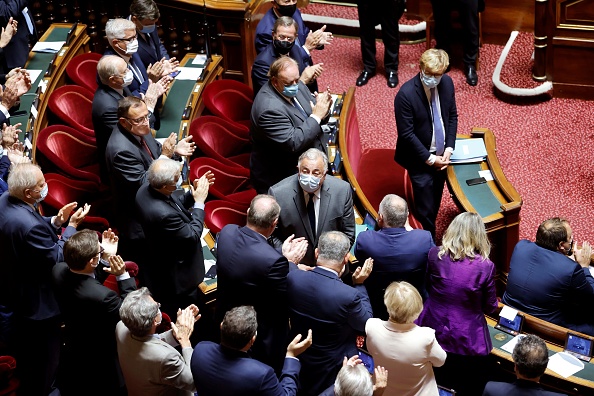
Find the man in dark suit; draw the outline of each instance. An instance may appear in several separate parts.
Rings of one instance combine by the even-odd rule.
[[[563,394],[544,390],[539,384],[540,377],[544,374],[548,364],[549,359],[547,347],[544,341],[536,335],[527,334],[518,340],[512,355],[517,380],[513,383],[497,382],[492,381],[487,383],[482,396],[548,396],[563,395]]]
[[[583,309],[584,305],[588,306],[594,302],[594,280],[589,269],[590,263],[591,248],[588,242],[584,242],[582,248],[574,251],[574,242],[571,228],[567,220],[559,218],[552,218],[543,222],[538,229],[535,243],[525,240],[519,241],[512,254],[506,290],[503,296],[503,303],[544,320],[594,336],[594,315]]]
[[[0,73],[5,74],[11,70],[18,67],[24,67],[29,55],[29,41],[33,44],[37,39],[37,33],[35,27],[35,22],[29,9],[30,4],[29,0],[0,0],[0,26],[5,26],[11,18],[17,22],[18,28],[14,36],[8,45],[3,50],[4,57],[0,65]]]
[[[52,272],[55,293],[65,325],[65,344],[63,356],[61,360],[64,374],[59,388],[64,396],[85,394],[89,395],[122,394],[124,384],[120,379],[121,375],[117,361],[115,334],[116,324],[120,321],[119,311],[122,301],[129,292],[136,290],[136,281],[126,271],[125,264],[121,257],[116,255],[118,239],[111,230],[104,231],[101,244],[96,232],[91,230],[83,230],[76,233],[64,244],[64,262],[56,264]],[[110,273],[116,277],[120,295],[102,284]],[[96,381],[97,373],[88,367],[101,367],[101,381]],[[100,335],[91,341],[89,337],[93,334]]]
[[[201,240],[204,221],[204,202],[208,194],[209,185],[214,182],[213,174],[209,171],[190,185],[190,191],[184,193],[176,189],[182,184],[181,163],[170,159],[158,159],[151,164],[147,173],[148,184],[141,185],[136,195],[136,210],[146,238],[148,253],[150,257],[147,268],[150,277],[153,281],[153,293],[163,306],[163,311],[173,316],[180,307],[198,303],[198,286],[203,280],[205,271]]]
[[[402,85],[394,101],[398,138],[396,146],[395,161],[408,170],[412,184],[415,200],[416,217],[421,223],[424,229],[435,235],[435,223],[439,209],[446,177],[446,169],[450,162],[449,158],[455,146],[458,119],[453,82],[449,76],[444,74],[449,64],[448,54],[441,50],[431,49],[424,52],[420,60],[420,73]]]
[[[274,24],[272,35],[272,42],[265,47],[256,57],[251,71],[254,94],[256,96],[262,86],[266,84],[269,79],[268,74],[271,64],[277,59],[282,56],[287,55],[293,59],[298,63],[300,78],[308,87],[311,93],[318,92],[317,79],[323,71],[322,64],[313,65],[311,57],[303,58],[301,53],[298,48],[294,45],[297,38],[298,25],[292,18],[283,16],[278,18]]]
[[[270,79],[261,89],[254,101],[251,112],[251,138],[253,146],[250,161],[251,180],[254,187],[258,193],[266,193],[272,185],[295,173],[295,162],[301,153],[312,147],[325,151],[320,123],[328,115],[332,100],[329,92],[323,92],[314,99],[310,92],[301,80],[297,61],[287,57],[281,57],[270,66]]]
[[[7,312],[11,315],[11,334],[7,334],[9,351],[17,358],[22,394],[48,395],[56,372],[60,342],[60,312],[51,287],[51,271],[55,264],[63,260],[62,248],[90,210],[88,205],[73,212],[77,205],[74,201],[60,209],[57,215],[52,217],[43,217],[36,211],[36,205],[46,197],[48,190],[43,174],[37,165],[28,163],[17,165],[12,169],[8,178],[9,191],[0,196],[0,251],[2,255],[0,267],[0,311]],[[60,238],[56,235],[70,216],[70,219]]]
[[[395,281],[406,281],[410,283],[418,290],[422,297],[426,300],[425,278],[427,266],[427,258],[429,249],[434,246],[431,234],[427,231],[410,228],[407,223],[408,215],[408,207],[406,201],[397,195],[389,194],[384,197],[380,204],[378,214],[378,225],[382,228],[378,231],[371,230],[358,234],[354,252],[358,261],[364,261],[370,257],[374,259],[374,270],[365,283],[375,316],[388,321],[388,313],[384,303],[384,292],[388,285]]]
[[[303,366],[301,373],[301,389],[303,395],[318,395],[333,383],[345,357],[357,354],[356,338],[357,334],[364,333],[366,321],[374,316],[366,290],[363,284],[371,272],[374,260],[369,259],[352,274],[354,288],[345,284],[339,279],[349,259],[350,241],[342,232],[334,231],[325,233],[321,236],[316,251],[317,265],[312,271],[290,271],[287,280],[287,290],[289,302],[289,312],[291,323],[291,334],[302,334],[311,329],[315,335],[312,346],[300,356]]]
[[[217,250],[217,322],[219,322],[230,309],[242,305],[252,305],[258,314],[258,337],[251,350],[251,356],[272,367],[280,374],[284,355],[283,351],[289,328],[286,289],[286,278],[291,267],[300,262],[306,251],[307,243],[303,238],[295,239],[289,237],[283,245],[282,254],[266,242],[277,225],[281,209],[272,196],[258,195],[252,201],[247,213],[247,225],[243,227],[232,225],[225,226],[218,235]]]
[[[234,395],[257,395],[280,396],[296,395],[298,388],[298,378],[301,365],[297,357],[312,344],[312,333],[309,329],[307,338],[300,342],[302,335],[297,335],[287,347],[280,382],[273,369],[260,361],[250,358],[247,352],[257,339],[257,330],[259,326],[254,308],[250,306],[240,306],[232,309],[226,313],[221,325],[221,341],[220,345],[207,341],[200,342],[195,348],[191,360],[191,369],[198,394],[207,395],[229,396]]]
[[[351,186],[346,182],[326,174],[328,167],[328,159],[324,153],[316,149],[309,149],[298,158],[298,174],[288,177],[270,188],[269,194],[274,196],[281,208],[278,226],[273,235],[275,245],[278,249],[283,241],[291,235],[298,237],[303,237],[308,241],[307,252],[301,263],[314,267],[316,261],[314,250],[317,246],[320,235],[328,231],[340,231],[347,235],[352,244],[355,240],[355,224]]]
[[[163,156],[170,158],[176,155],[191,156],[194,149],[194,143],[190,141],[191,137],[182,139],[176,144],[177,138],[175,133],[171,134],[162,145],[156,141],[150,132],[149,121],[150,115],[145,102],[133,96],[128,96],[120,100],[118,104],[118,122],[111,135],[107,144],[105,155],[106,167],[109,175],[115,210],[114,222],[118,229],[120,240],[120,250],[123,256],[142,266],[144,259],[143,253],[146,249],[144,242],[144,234],[135,214],[135,200],[136,194],[141,185],[145,183],[147,171],[153,160]]]

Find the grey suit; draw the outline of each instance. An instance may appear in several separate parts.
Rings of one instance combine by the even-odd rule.
[[[253,146],[250,161],[251,178],[254,188],[260,193],[265,193],[271,186],[296,172],[296,166],[299,156],[309,148],[317,148],[324,152],[326,151],[321,139],[322,135],[322,128],[315,119],[309,116],[312,112],[311,102],[315,104],[315,100],[306,86],[300,80],[298,94],[296,99],[304,110],[305,114],[276,90],[269,81],[263,86],[255,97],[251,112],[251,138]]]
[[[302,263],[312,266],[316,264],[314,253],[320,235],[328,231],[340,231],[346,234],[353,244],[355,239],[355,224],[351,186],[345,181],[327,175],[321,187],[319,213],[317,221],[317,231],[315,238],[310,225],[303,191],[299,184],[298,175],[293,175],[272,186],[268,193],[274,196],[281,208],[278,226],[274,233],[275,244],[278,248],[286,238],[292,234],[296,237],[305,237],[308,241],[308,248]]]
[[[132,335],[121,320],[116,327],[117,350],[121,367],[126,383],[129,396],[147,396],[151,395],[168,396],[193,396],[195,388],[190,366],[191,357],[194,350],[190,347],[182,348],[182,355],[173,347],[175,340],[171,334],[171,331],[160,334],[161,339],[151,336],[139,338]]]

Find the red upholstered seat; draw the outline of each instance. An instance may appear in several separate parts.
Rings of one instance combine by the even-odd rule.
[[[77,179],[92,181],[100,185],[99,168],[96,143],[95,139],[82,133],[77,130],[67,126],[61,125],[52,125],[41,130],[37,139],[37,149],[49,162],[47,165],[56,171]],[[45,168],[44,164],[41,165]]]
[[[126,270],[130,276],[135,278],[137,287],[139,283],[137,276],[139,269],[138,265],[134,262],[130,261],[125,261]],[[106,279],[103,284],[106,287],[110,289],[119,294],[119,289],[117,284],[117,280],[115,276],[110,274]]]
[[[254,94],[252,88],[245,84],[234,80],[217,80],[207,85],[203,92],[203,98],[205,106],[212,114],[236,123],[246,129],[249,129],[250,123],[250,115]]]
[[[246,224],[248,204],[244,204],[222,200],[213,200],[215,201],[210,201],[205,204],[205,222],[207,226],[213,234],[217,234],[226,224],[236,224],[242,226]]]
[[[48,105],[52,113],[56,115],[61,121],[91,137],[95,137],[92,120],[92,105],[94,93],[83,87],[76,85],[65,85],[58,88],[51,93],[48,101]]]
[[[194,159],[190,164],[190,179],[194,180],[200,177],[209,170],[212,171],[215,177],[215,183],[210,187],[209,192],[216,198],[250,205],[249,204],[253,198],[257,195],[255,189],[251,188],[249,170],[240,166],[229,166],[209,157],[202,157]]]
[[[14,377],[16,366],[16,360],[11,356],[0,356],[0,395],[5,396],[9,396],[16,395],[16,391],[19,386],[19,380]]]
[[[74,83],[87,89],[94,93],[98,86],[97,79],[97,65],[103,54],[95,53],[86,53],[77,56],[70,60],[66,67],[66,72],[68,76]]]
[[[190,134],[198,147],[205,155],[227,165],[232,166],[239,165],[249,169],[250,151],[250,142],[248,138],[241,137],[232,132],[233,125],[223,119],[219,119],[215,122],[212,117],[205,121],[200,117],[191,123],[190,130]]]
[[[215,124],[222,125],[230,132],[240,138],[245,139],[249,139],[249,129],[244,128],[234,123],[223,118],[217,116],[207,115],[203,115],[193,121],[196,123],[195,127],[205,127],[205,125],[213,123]]]

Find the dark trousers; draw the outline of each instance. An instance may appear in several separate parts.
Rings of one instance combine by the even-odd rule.
[[[398,71],[398,57],[400,41],[398,26],[398,21],[402,15],[404,10],[404,1],[400,0],[382,0],[376,1],[362,0],[358,2],[358,9],[360,28],[361,48],[362,57],[365,71],[370,72],[375,72],[376,66],[376,55],[375,26],[380,22],[382,31],[382,38],[385,47],[384,58],[384,64],[386,71]]]
[[[441,171],[435,168],[424,164],[422,170],[412,169],[408,169],[413,189],[415,209],[415,216],[423,226],[424,230],[430,231],[435,239],[435,223],[440,206],[445,182],[447,174],[445,170]]]
[[[455,390],[457,396],[476,396],[482,394],[486,383],[489,379],[487,374],[493,371],[490,366],[491,362],[488,355],[482,356],[466,356],[447,352],[447,356],[445,364],[441,367],[434,367],[434,372],[437,384]]]
[[[461,24],[463,29],[463,38],[462,42],[464,55],[463,56],[464,66],[475,65],[478,53],[479,45],[478,10],[478,0],[457,0],[453,1],[439,0],[431,0],[435,24],[435,29],[436,47],[451,53],[451,47],[450,38],[452,37],[451,26],[451,12],[454,8],[458,10]]]

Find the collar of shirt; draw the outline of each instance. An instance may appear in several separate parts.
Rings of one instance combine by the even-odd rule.
[[[339,276],[338,272],[337,272],[334,270],[327,267],[322,266],[318,266],[316,267],[332,273],[336,275],[337,277]]]
[[[309,193],[304,190],[302,190],[304,195],[304,197],[306,204],[307,205],[309,198]],[[320,189],[321,191],[320,187],[318,190],[313,193],[317,200],[318,202],[320,199]],[[315,200],[314,203],[316,202]]]

